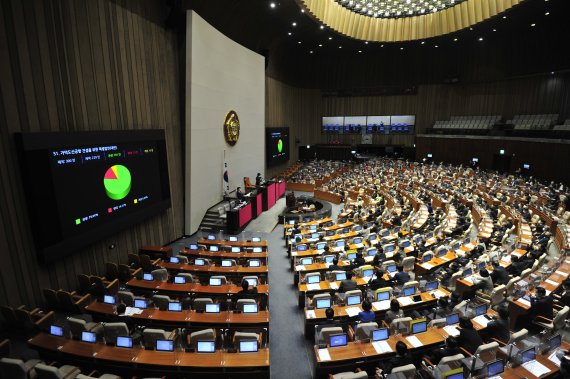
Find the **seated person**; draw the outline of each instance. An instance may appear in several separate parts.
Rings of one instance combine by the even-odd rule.
[[[359,267],[366,264],[365,258],[364,260],[361,250],[362,250],[361,247],[357,253],[356,252],[356,257],[353,262],[354,267]]]
[[[492,280],[494,284],[499,285],[503,284],[507,284],[509,280],[509,275],[507,269],[500,265],[498,261],[493,261],[492,263],[493,267],[493,271],[490,274]]]
[[[492,280],[487,270],[483,268],[479,271],[479,275],[473,275],[472,278],[473,282],[475,286],[476,290],[480,290],[483,292],[487,294],[491,293],[494,287],[493,284]]]
[[[499,317],[488,323],[486,328],[480,331],[482,336],[487,342],[492,342],[494,338],[507,344],[510,338],[509,321],[509,312],[507,306],[499,306],[498,313]]]
[[[439,297],[437,304],[438,304],[436,308],[432,314],[434,315],[434,319],[438,319],[445,318],[450,314],[452,313],[454,307],[450,307],[450,305],[449,300],[445,297],[441,297],[440,299]]]
[[[244,194],[241,190],[241,187],[237,187],[236,192],[236,196],[238,200],[244,200],[245,195]]]
[[[390,302],[390,309],[386,312],[385,317],[385,322],[390,323],[395,319],[399,318],[404,317],[404,313],[403,312],[400,308],[400,304],[397,299],[392,299]]]
[[[435,365],[439,364],[439,363],[443,357],[451,356],[462,353],[458,346],[458,344],[455,338],[451,336],[446,338],[444,347],[436,349],[426,355],[426,357],[429,361]]]
[[[551,320],[553,319],[553,297],[550,295],[546,297],[546,290],[542,287],[536,287],[536,296],[531,297],[531,315],[532,319],[536,319],[539,316],[547,318]],[[539,318],[537,321],[541,321]]]
[[[401,341],[396,342],[396,356],[387,361],[380,363],[376,369],[376,378],[378,378],[382,375],[389,374],[391,373],[393,368],[402,366],[414,363],[413,362],[411,355],[408,351],[407,345]]]
[[[562,283],[562,287],[563,289],[561,294],[556,296],[557,300],[564,306],[570,306],[570,278],[568,278]]]
[[[338,257],[334,257],[333,260],[332,265],[328,267],[327,271],[343,271],[344,269],[340,266],[338,265],[339,261]]]
[[[472,354],[474,354],[478,347],[483,344],[483,340],[478,333],[474,328],[470,318],[463,316],[460,317],[459,328],[460,334],[457,338],[458,345],[468,351]]]
[[[523,261],[521,261],[519,257],[515,255],[511,255],[511,265],[508,269],[509,274],[513,276],[519,276],[526,267],[526,263]]]
[[[256,287],[255,286],[251,286],[251,290],[250,287],[249,283],[247,280],[243,280],[241,284],[242,290],[239,291],[238,294],[243,295],[250,295],[257,294],[258,292]]]
[[[406,272],[405,272],[403,267],[404,266],[401,265],[397,266],[397,272],[394,276],[393,278],[397,285],[403,285],[409,281],[410,281],[410,275]]]
[[[344,295],[345,292],[358,289],[358,286],[356,281],[352,280],[353,275],[351,271],[347,271],[346,275],[346,279],[341,281],[341,282],[338,289],[338,293]]]
[[[384,279],[384,271],[380,268],[375,269],[375,274],[373,279],[369,281],[368,285],[371,290],[374,291],[380,288],[388,287],[392,287],[392,280],[389,278],[388,280]]]
[[[362,307],[363,311],[359,312],[358,317],[358,321],[363,322],[361,323],[373,322],[376,320],[376,316],[374,312],[372,310],[372,306],[371,302],[367,299],[365,299],[362,303]]]

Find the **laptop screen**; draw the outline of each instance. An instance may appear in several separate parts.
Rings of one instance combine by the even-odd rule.
[[[317,299],[316,306],[317,309],[325,309],[330,307],[331,305],[331,299]]]
[[[372,256],[376,255],[377,251],[377,249],[373,248],[371,248],[367,250],[367,254],[368,256]]]
[[[320,242],[316,244],[317,251],[318,250],[323,250],[325,248],[326,244],[325,242]]]
[[[232,261],[230,260],[222,260],[221,265],[223,267],[231,267],[232,265]]]
[[[389,332],[387,328],[383,328],[379,329],[376,329],[372,331],[371,336],[372,341],[380,341],[387,340],[389,336]]]
[[[254,247],[253,249],[253,253],[260,253],[262,252],[262,248],[260,247]]]
[[[297,246],[297,251],[306,251],[307,249],[307,245],[303,244],[301,244]]]
[[[258,348],[257,341],[253,340],[255,341],[240,341],[239,347],[239,351],[242,352],[257,352],[258,350]]]
[[[258,305],[256,304],[244,304],[243,309],[243,313],[258,313]]]
[[[333,236],[335,234],[333,230],[330,230],[326,232],[326,236]]]
[[[81,341],[91,343],[95,343],[97,339],[95,333],[87,331],[83,331],[81,337]]]
[[[486,304],[482,304],[477,306],[476,305],[475,312],[476,316],[480,316],[486,314],[487,312],[487,306]]]
[[[395,250],[395,246],[393,245],[387,245],[384,249],[386,253],[393,252]]]
[[[336,281],[339,281],[346,280],[347,276],[346,278],[346,272],[342,272],[344,273],[336,273],[336,278],[335,276]]]
[[[249,267],[260,267],[260,260],[250,260],[249,263]]]
[[[143,276],[143,280],[150,281],[154,280],[153,279],[153,275],[150,273],[144,273]]]
[[[222,282],[222,279],[220,278],[210,278],[209,281],[209,285],[212,286],[221,286]]]
[[[403,296],[410,296],[414,295],[416,291],[415,287],[407,287],[403,289]]]
[[[145,309],[147,308],[147,304],[145,299],[135,299],[134,302],[134,307],[137,308],[141,309]]]
[[[168,305],[168,311],[179,312],[183,311],[182,310],[182,304],[179,302],[169,302]]]
[[[401,246],[404,248],[408,247],[412,244],[411,243],[410,241],[406,241],[402,242]]]
[[[356,258],[356,253],[349,253],[348,255],[347,253],[347,258],[351,260],[357,259]]]
[[[347,305],[353,305],[360,304],[360,296],[358,295],[348,295],[346,301],[347,299]]]
[[[288,223],[290,225],[294,225],[296,221],[294,220],[289,220]]]
[[[189,247],[190,250],[198,250],[198,245],[196,244],[190,244]]]
[[[314,231],[317,230],[317,225],[310,225],[310,230]]]
[[[104,295],[104,303],[109,304],[115,304],[116,301],[114,296],[108,295]]]
[[[462,372],[458,372],[460,373],[456,373],[445,376],[445,379],[463,379],[464,377],[464,373]]]
[[[259,237],[252,237],[252,242],[261,242],[261,238]]]
[[[362,273],[363,277],[371,277],[373,275],[374,271],[373,269],[367,269],[362,271],[364,272]]]
[[[424,255],[422,258],[422,260],[425,264],[425,262],[429,262],[432,258],[432,256],[428,254],[429,255]]]
[[[459,323],[459,315],[458,313],[454,313],[452,314],[451,314],[446,317],[446,321],[447,325],[451,325]]]
[[[210,251],[211,252],[217,252],[219,251],[219,247],[214,245],[212,245],[212,247],[211,245],[209,249]]]
[[[356,238],[353,239],[353,244],[358,244],[362,243],[362,238],[360,237]]]
[[[229,236],[229,241],[232,242],[236,242],[238,241],[238,237],[236,236]]]
[[[311,265],[313,262],[312,258],[302,258],[301,260],[301,264],[304,265]]]
[[[156,350],[159,351],[163,351],[170,352],[174,351],[174,341],[172,340],[163,340],[160,339],[156,340]]]
[[[55,325],[51,325],[50,328],[50,334],[56,336],[62,337],[63,335],[63,328],[60,326]]]
[[[116,342],[116,346],[119,347],[128,348],[132,348],[133,344],[132,342],[132,338],[127,336],[118,336]]]
[[[344,240],[340,240],[336,242],[336,247],[344,247],[345,242]]]
[[[334,256],[330,255],[328,255],[324,257],[325,259],[325,263],[332,263],[334,259]]]
[[[554,350],[561,346],[561,336],[562,335],[558,334],[549,339],[548,344],[549,342],[549,350]]]
[[[240,253],[241,251],[240,247],[234,247],[236,246],[232,247],[231,248],[231,252],[234,253]]]
[[[427,331],[427,322],[425,321],[420,321],[422,322],[417,322],[412,324],[412,334],[422,333]]]
[[[533,347],[526,350],[525,350],[521,353],[522,363],[525,363],[530,361],[535,360],[536,356],[535,348]]]
[[[211,234],[207,236],[207,239],[210,240],[214,240],[216,239],[215,235]]]
[[[211,304],[206,304],[205,308],[205,312],[208,313],[220,313],[220,304],[218,303],[215,303]]]
[[[180,261],[178,257],[170,257],[169,260],[170,263],[174,263],[176,264],[180,263]]]
[[[427,291],[437,290],[439,286],[439,282],[437,281],[433,281],[431,282],[427,282],[425,288],[426,292]]]
[[[500,374],[503,373],[504,369],[504,364],[502,360],[497,360],[493,362],[492,362],[487,365],[487,376],[492,377]]]
[[[257,286],[257,282],[258,283],[256,278],[247,278],[246,280],[250,286],[255,286],[253,287]]]
[[[442,257],[446,255],[447,254],[447,250],[445,249],[441,249],[440,251],[439,249],[438,256],[441,257]]]
[[[362,226],[358,225],[354,227],[354,231],[358,231],[362,230]],[[362,243],[360,242],[354,242],[357,243]]]
[[[311,235],[311,239],[315,239],[319,238],[319,233],[312,233]]]
[[[194,265],[198,266],[202,266],[206,264],[205,263],[204,259],[195,259],[194,264]]]
[[[389,273],[392,273],[397,271],[397,266],[395,265],[388,265],[390,266],[386,266],[388,267],[386,268]]]
[[[468,277],[472,275],[473,273],[472,269],[467,269],[463,271],[463,275],[464,277]]]
[[[215,351],[215,342],[213,341],[198,341],[197,344],[197,352],[200,353],[214,353]]]
[[[330,335],[330,347],[334,347],[345,346],[347,345],[347,335],[343,333],[343,334]]]
[[[174,283],[177,284],[185,284],[186,282],[186,278],[182,276],[178,276],[174,277]]]
[[[312,284],[321,282],[320,281],[320,275],[310,275],[312,276],[307,276],[307,284]]]
[[[390,299],[390,292],[388,291],[382,291],[377,293],[377,301],[385,301]]]

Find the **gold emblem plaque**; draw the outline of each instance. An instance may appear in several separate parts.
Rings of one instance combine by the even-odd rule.
[[[234,146],[237,142],[239,138],[240,130],[240,124],[238,116],[235,111],[232,110],[227,113],[223,126],[224,130],[224,136],[226,141],[230,146]]]

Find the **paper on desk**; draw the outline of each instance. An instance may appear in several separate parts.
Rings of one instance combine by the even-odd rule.
[[[422,267],[425,269],[429,270],[433,268],[434,266],[428,263],[424,263],[423,262]]]
[[[377,341],[372,343],[373,347],[375,348],[376,352],[380,354],[384,353],[388,353],[393,351],[389,345],[386,341]]]
[[[467,249],[471,250],[474,249],[475,246],[473,244],[469,243],[469,244],[464,245]]]
[[[325,265],[328,269],[333,263],[331,262],[326,262]]]
[[[524,305],[530,308],[531,304],[528,300],[521,298],[520,298],[516,301],[519,302],[519,303]]]
[[[351,307],[349,308],[345,308],[345,312],[351,317],[354,317],[358,315],[361,310],[360,308],[356,307]]]
[[[316,318],[316,314],[314,310],[310,310],[306,311],[306,318],[308,319],[312,319]]]
[[[310,291],[320,290],[321,288],[320,283],[310,283],[312,284],[307,284],[307,290]]]
[[[124,316],[130,316],[138,314],[140,314],[144,311],[143,310],[138,308],[132,307],[126,307],[124,314]]]
[[[435,296],[438,299],[442,297],[448,296],[442,291],[440,290],[436,290],[430,293]]]
[[[546,279],[545,282],[555,286],[557,286],[560,284],[552,280],[548,279]]]
[[[483,315],[481,315],[474,318],[473,319],[475,322],[486,327],[490,320],[489,320]]]
[[[331,359],[330,353],[329,352],[327,348],[323,348],[325,349],[318,349],[318,353],[320,361],[330,361]]]
[[[386,300],[382,301],[377,301],[372,303],[373,308],[376,310],[386,310],[390,308],[390,300]]]
[[[567,277],[570,275],[562,271],[557,270],[556,272],[555,270],[556,273],[562,276]]]
[[[337,290],[339,287],[337,283],[335,282],[331,282],[329,286],[330,286],[331,289]]]
[[[463,280],[469,283],[473,284],[473,282],[472,277],[466,277],[464,278],[463,279]]]
[[[522,255],[518,253],[513,251],[513,252],[510,253],[513,255],[519,257]]]
[[[539,362],[535,360],[532,361],[530,361],[523,364],[522,365],[524,368],[535,376],[539,377],[551,371],[550,370]]]
[[[549,360],[559,367],[560,367],[560,359],[556,356],[557,352],[558,351],[554,351],[548,358]]]
[[[405,306],[410,305],[415,303],[413,299],[409,297],[402,297],[398,298],[399,303],[400,301],[401,306]]]
[[[410,336],[406,337],[407,340],[412,346],[417,348],[423,346],[422,342],[415,336]]]
[[[367,277],[363,277],[362,280],[366,283],[368,283],[371,279],[373,277],[368,276]]]
[[[460,333],[454,325],[447,325],[449,326],[445,326],[443,329],[446,333],[454,337],[459,336],[460,334]]]
[[[303,265],[296,265],[295,268],[296,271],[303,271],[305,270],[305,266]]]
[[[449,261],[450,259],[444,256],[439,258],[445,262]]]
[[[510,255],[506,255],[502,257],[501,260],[505,262],[511,262],[511,257]]]

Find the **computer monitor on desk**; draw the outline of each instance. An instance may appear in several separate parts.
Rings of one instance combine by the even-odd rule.
[[[189,250],[198,250],[198,245],[196,244],[191,244],[188,246]]]
[[[347,276],[346,277],[346,272],[342,272],[341,274],[340,272],[335,274],[335,280],[338,281],[346,280]]]
[[[487,312],[487,304],[482,304],[475,306],[475,314],[476,316],[480,316],[486,314]]]
[[[419,320],[413,321],[411,323],[411,330],[412,334],[414,334],[423,333],[427,331],[427,322],[424,318],[423,320]]]
[[[169,260],[170,263],[176,264],[180,263],[179,258],[177,257],[170,257]]]
[[[207,236],[207,240],[215,240],[216,238],[216,236],[212,234],[210,234]]]
[[[317,309],[325,309],[330,307],[331,305],[331,299],[329,298],[325,298],[327,299],[317,299],[316,306]]]
[[[521,363],[523,364],[532,361],[536,359],[536,352],[535,347],[531,347],[531,348],[524,350],[521,353]]]
[[[261,238],[259,237],[252,237],[252,242],[261,242]]]
[[[210,252],[219,252],[219,246],[213,245],[211,245],[209,249]]]
[[[459,322],[459,314],[457,313],[452,313],[446,317],[446,321],[447,325],[451,325],[458,324]]]
[[[220,313],[220,304],[218,303],[214,303],[210,304],[206,304],[205,308],[205,312],[208,313]]]
[[[313,225],[315,224],[311,225],[310,225],[309,229],[312,231],[316,231],[317,229],[317,225]]]
[[[390,299],[390,291],[379,291],[381,292],[377,292],[377,301],[386,301]]]
[[[427,282],[425,286],[425,290],[428,291],[432,291],[437,290],[439,286],[439,282],[437,280],[435,281]]]
[[[241,248],[240,247],[232,246],[231,248],[231,252],[234,253],[239,253],[241,252]]]
[[[261,263],[262,262],[258,259],[251,259],[253,260],[249,260],[249,267],[260,267]]]
[[[397,266],[395,265],[390,265],[386,267],[386,269],[389,273],[393,273],[397,271]]]
[[[494,361],[487,364],[487,377],[492,378],[498,376],[502,373],[504,372],[504,364],[503,360],[499,359],[499,360]]]
[[[97,339],[96,334],[92,332],[87,331],[83,331],[81,337],[81,341],[83,342],[92,343],[96,343]]]
[[[156,341],[156,351],[173,352],[174,350],[174,341],[172,340],[158,339]]]
[[[349,260],[353,260],[356,259],[356,253],[349,253],[348,252],[347,257]]]
[[[248,341],[250,340],[243,341],[243,340],[239,342],[239,349],[240,353],[250,353],[257,352],[258,350],[258,344],[256,340],[254,340]]]
[[[253,249],[253,253],[260,253],[262,252],[262,248],[260,247],[254,247]]]
[[[232,242],[236,242],[238,241],[238,237],[236,236],[229,236],[229,241]]]
[[[416,288],[414,287],[407,287],[403,289],[402,296],[411,296],[415,294],[416,292]]]
[[[376,329],[372,330],[371,335],[371,339],[373,342],[387,340],[389,337],[389,332],[387,328],[379,328],[381,329]]]
[[[117,347],[128,348],[132,348],[133,344],[132,337],[126,336],[118,336],[116,340],[116,345]]]
[[[215,351],[215,342],[213,341],[198,341],[197,344],[197,352],[200,353],[214,353]]]
[[[307,277],[307,284],[312,284],[319,283],[320,281],[320,276],[318,275],[312,275]]]
[[[147,308],[147,304],[146,299],[135,299],[134,302],[134,307],[137,308],[141,309],[145,309]]]
[[[205,260],[203,259],[196,259],[195,258],[194,265],[199,266],[204,266],[205,264]]]
[[[335,334],[330,336],[329,341],[329,345],[331,348],[335,347],[346,346],[348,341],[347,339],[347,335],[344,333],[340,334]]]
[[[356,305],[361,303],[361,300],[360,295],[350,295],[346,297],[346,304],[350,306],[351,305]]]
[[[303,258],[300,260],[300,264],[303,265],[309,265],[313,264],[313,258],[309,257],[307,258]]]
[[[63,335],[63,329],[61,326],[55,325],[51,325],[50,328],[50,334],[54,336],[62,337]]]
[[[186,278],[182,276],[178,276],[174,277],[174,283],[177,284],[185,284],[186,282]]]

